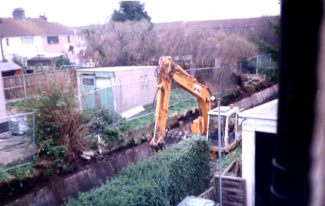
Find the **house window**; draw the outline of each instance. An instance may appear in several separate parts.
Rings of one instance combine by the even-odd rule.
[[[33,37],[21,37],[21,41],[23,45],[28,45],[33,44]]]
[[[70,35],[68,35],[67,38],[68,43],[70,43]]]
[[[82,78],[82,81],[83,85],[94,86],[94,78]]]
[[[59,43],[59,39],[58,36],[48,36],[47,39],[48,44],[58,44]]]
[[[6,38],[6,46],[9,46],[9,38]]]

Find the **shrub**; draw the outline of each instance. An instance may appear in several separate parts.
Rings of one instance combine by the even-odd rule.
[[[84,148],[84,143],[83,138],[85,130],[85,125],[82,124],[81,119],[81,114],[76,109],[77,106],[75,97],[76,93],[74,87],[66,82],[57,80],[56,82],[50,81],[42,85],[40,94],[37,98],[37,103],[33,106],[36,113],[36,143],[38,144],[40,151],[40,155],[46,155],[46,158],[51,160],[51,163],[55,172],[60,172],[67,169],[68,167],[73,165],[71,163],[77,160],[78,153]]]
[[[88,124],[83,124],[81,114],[76,109],[77,105],[76,98],[76,92],[74,88],[73,82],[69,82],[59,79],[52,80],[50,76],[44,76],[44,81],[37,87],[39,95],[21,102],[14,106],[20,111],[35,111],[35,138],[39,151],[38,157],[40,160],[44,160],[40,166],[46,168],[50,174],[59,173],[69,168],[79,158],[77,158],[80,151],[85,148],[86,144],[83,138]]]
[[[210,178],[210,172],[208,163],[209,153],[209,148],[207,142],[197,137],[186,140],[170,148],[158,153],[150,158],[146,160],[131,166],[124,170],[114,179],[109,183],[97,188],[79,195],[78,199],[71,199],[65,204],[69,206],[86,205],[175,205],[188,195],[198,195],[208,187]]]
[[[63,56],[59,56],[61,57],[57,57],[54,61],[56,67],[59,68],[63,65],[70,65],[71,63],[69,59]]]
[[[9,172],[17,178],[20,179],[22,179],[33,172],[33,164],[29,164],[31,165],[27,165],[22,167],[14,168],[14,169]]]
[[[83,111],[82,118],[83,123],[88,123],[96,119],[97,124],[100,125],[106,124],[109,125],[114,123],[113,118],[113,114],[114,116],[114,117],[118,115],[106,109],[91,109]],[[91,129],[90,127],[89,129]],[[95,127],[94,129],[96,129]]]
[[[267,78],[270,82],[278,82],[279,79],[278,70],[277,68],[271,68],[273,69],[268,69],[262,70],[262,72]]]
[[[105,128],[104,128],[102,137],[104,138],[102,139],[109,141],[109,142],[122,141],[122,133],[119,128],[115,127],[107,127]]]
[[[116,116],[118,115],[106,109],[102,109],[98,110],[88,110],[83,113],[82,117],[82,121],[83,123],[88,125],[87,130],[86,138],[92,149],[96,149],[98,148],[98,144],[97,135],[99,134],[102,140],[104,141],[106,149],[110,149],[111,148],[122,141],[123,141],[123,132],[126,130],[122,130],[118,127],[116,127],[112,124],[114,124],[114,120],[113,115]]]

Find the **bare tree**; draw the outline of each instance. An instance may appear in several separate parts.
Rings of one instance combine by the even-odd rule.
[[[257,52],[257,47],[256,45],[245,38],[235,34],[230,34],[216,45],[216,58],[219,60],[220,66],[230,66],[248,57],[255,55]]]
[[[97,50],[101,52],[100,59],[100,64],[103,66],[126,65],[133,65],[142,64],[147,61],[152,54],[155,50],[154,34],[151,30],[152,25],[146,21],[141,21],[137,22],[133,21],[127,21],[125,22],[108,22],[101,31],[101,35],[96,36],[100,36],[97,42],[89,41],[88,47],[93,49],[97,48]]]
[[[111,22],[106,24],[95,32],[90,32],[86,33],[88,47],[86,53],[102,66],[127,65],[131,65],[148,64],[149,60],[154,57],[157,59],[161,55],[180,56],[191,56],[194,64],[199,67],[214,66],[217,59],[220,65],[228,66],[237,62],[243,58],[248,57],[256,53],[256,46],[246,39],[235,34],[227,35],[223,32],[214,30],[211,26],[206,26],[191,25],[181,22],[170,25],[164,25],[154,29],[152,24],[146,21],[139,21]]]

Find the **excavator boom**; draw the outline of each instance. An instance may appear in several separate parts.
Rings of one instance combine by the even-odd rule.
[[[155,125],[154,136],[151,141],[151,145],[156,146],[162,144],[164,140],[167,121],[167,116],[169,104],[169,100],[171,92],[171,85],[172,81],[176,82],[178,86],[191,94],[196,97],[199,105],[200,116],[192,122],[191,127],[191,134],[200,134],[205,135],[207,131],[208,117],[208,112],[210,108],[213,97],[208,90],[206,86],[198,82],[195,78],[190,75],[183,69],[178,65],[173,62],[171,56],[164,56],[159,59],[159,71],[157,76],[156,85],[158,90],[157,95],[157,101],[155,113]]]

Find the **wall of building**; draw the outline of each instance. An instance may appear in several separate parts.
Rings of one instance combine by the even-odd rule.
[[[78,87],[80,105],[83,109],[100,108],[107,108],[109,109],[114,108],[115,112],[121,114],[126,111],[133,108],[153,103],[156,90],[155,66],[142,66],[144,67],[126,68],[121,68],[121,70],[116,70],[112,67],[106,71],[81,70],[77,71]]]
[[[59,35],[59,44],[48,44],[47,36],[13,37],[4,37],[2,40],[4,55],[7,60],[11,60],[15,54],[21,57],[29,58],[34,57],[40,54],[52,53],[54,54],[67,53],[70,45],[74,45],[75,40],[73,35],[69,35],[70,43],[68,41],[68,35]],[[70,55],[73,60],[76,55]],[[31,38],[31,41],[25,39],[27,38]]]
[[[12,60],[12,59],[15,53],[16,54],[22,57],[25,57],[30,58],[35,56],[38,54],[43,53],[42,38],[41,36],[34,36],[32,37],[4,37],[2,40],[3,49],[5,58],[8,60]],[[33,39],[31,41],[27,40],[25,40],[29,38]]]
[[[255,164],[256,144],[255,140],[256,136],[256,132],[262,132],[276,134],[276,120],[269,120],[251,119],[247,118],[243,123],[242,132],[242,176],[246,181],[247,206],[251,206],[255,205],[255,192],[256,194],[255,187]]]
[[[277,117],[276,113],[277,105],[277,100],[275,100],[270,102],[254,108],[244,111],[239,114],[240,117],[245,119],[242,124],[242,176],[246,181],[246,192],[247,196],[246,200],[247,202],[246,206],[251,206],[255,205],[255,195],[256,191],[255,184],[255,178],[256,176],[255,171],[256,139],[256,132],[261,132],[275,134],[277,133]]]
[[[73,45],[74,41],[74,39],[73,35],[63,35],[59,35],[58,38],[59,38],[59,42],[56,44],[49,44],[47,38],[48,36],[43,36],[42,39],[42,47],[44,52],[49,53],[66,53],[68,50],[70,45]],[[70,40],[70,43],[68,40],[68,36],[69,36]],[[50,36],[52,35],[48,35]],[[54,34],[53,36],[55,36]]]
[[[156,78],[154,74],[156,66],[151,66],[149,67],[145,67],[142,69],[122,71],[115,72],[115,84],[114,88],[115,106],[117,112],[120,113],[124,111],[128,110],[137,106],[142,106],[153,103],[156,90]]]

